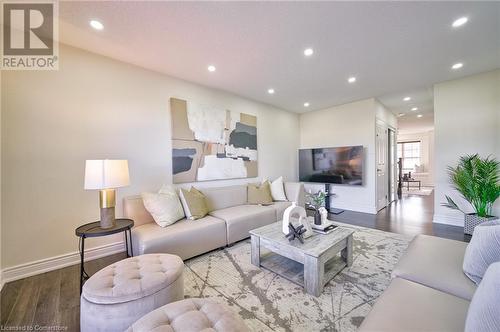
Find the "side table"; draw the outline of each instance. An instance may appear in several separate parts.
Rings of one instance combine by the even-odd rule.
[[[81,294],[84,280],[90,278],[84,268],[84,259],[85,239],[91,237],[98,237],[110,235],[122,232],[124,232],[127,255],[127,257],[133,256],[132,240],[131,235],[131,230],[134,224],[134,220],[121,218],[122,219],[116,219],[116,223],[114,227],[105,229],[101,228],[99,221],[85,224],[78,227],[75,231],[76,236],[80,237],[80,243],[79,247],[80,257],[80,292]],[[130,244],[130,253],[129,250],[129,242]],[[127,230],[128,232],[128,238],[127,235]]]

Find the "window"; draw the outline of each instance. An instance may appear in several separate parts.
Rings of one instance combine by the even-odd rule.
[[[397,146],[397,150],[398,158],[402,158],[402,164],[403,172],[415,172],[415,167],[421,165],[420,157],[421,143],[420,141],[414,141],[410,142],[398,142]]]

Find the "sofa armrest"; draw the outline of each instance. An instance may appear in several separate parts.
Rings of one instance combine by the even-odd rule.
[[[299,206],[305,207],[305,191],[303,183],[295,182],[285,182],[284,185],[286,197],[287,197],[288,201],[295,202]]]

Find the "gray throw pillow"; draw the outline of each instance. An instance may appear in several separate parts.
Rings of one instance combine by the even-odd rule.
[[[500,224],[499,220],[494,220],[492,221],[486,222],[475,227],[472,238],[466,249],[463,264],[463,271],[469,278],[477,284],[479,284],[489,265],[495,262],[500,262]]]
[[[490,265],[486,272],[482,281],[474,294],[469,307],[466,320],[465,332],[492,332],[500,331],[500,316],[498,311],[500,306],[500,262],[497,262]]]

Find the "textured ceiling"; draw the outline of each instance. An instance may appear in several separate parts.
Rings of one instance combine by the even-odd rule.
[[[500,2],[60,2],[60,34],[61,42],[183,79],[216,88],[292,111],[301,112],[323,108],[365,98],[383,96],[397,92],[404,94],[421,87],[430,87],[434,83],[489,70],[500,67]],[[458,29],[451,29],[452,20],[464,15],[469,17],[469,23]],[[104,25],[104,31],[91,30],[88,23],[90,19],[99,19]],[[453,72],[449,66],[459,61],[464,63],[464,68]],[[315,52],[310,58],[305,58],[302,51],[311,46]],[[356,84],[347,84],[346,79],[353,74],[358,78]],[[208,64],[214,64],[218,69],[213,74],[207,71]],[[270,86],[277,92],[273,95],[266,94]],[[310,101],[310,107],[306,109],[302,104]]]

